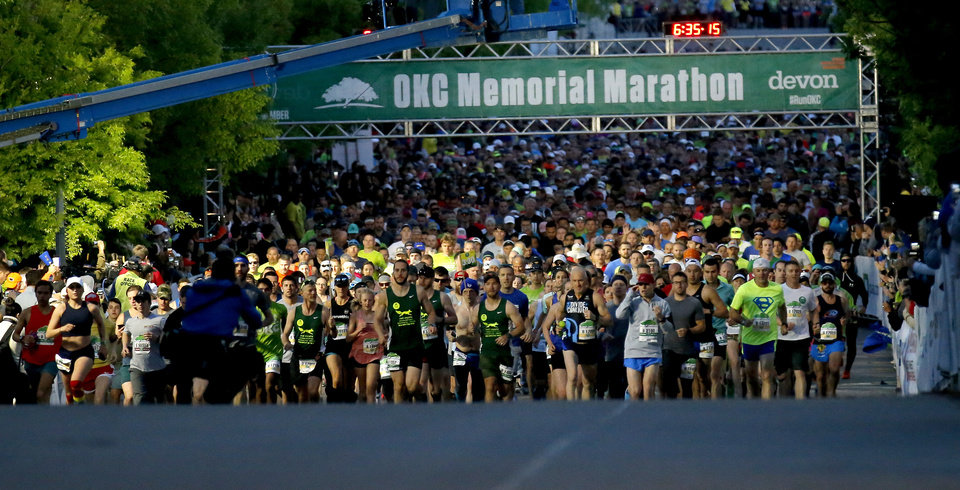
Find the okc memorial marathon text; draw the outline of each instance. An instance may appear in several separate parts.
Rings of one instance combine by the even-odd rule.
[[[458,73],[456,77],[456,103],[458,107],[500,106],[521,106],[595,104],[596,100],[596,70],[587,70],[582,74],[568,74],[566,70],[559,70],[556,76],[536,77],[482,78],[480,73]],[[706,102],[742,101],[744,97],[744,77],[742,73],[703,73],[694,66],[689,70],[680,70],[675,74],[628,74],[625,69],[602,70],[603,103]],[[450,103],[449,76],[444,73],[427,74],[397,74],[393,80],[393,101],[396,108],[412,108],[447,107]],[[837,75],[785,75],[779,70],[768,79],[769,90],[820,89],[838,89]],[[791,96],[790,104],[819,103],[820,95]]]

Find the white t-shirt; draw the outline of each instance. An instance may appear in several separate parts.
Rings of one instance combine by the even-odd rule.
[[[787,311],[787,322],[794,324],[793,329],[786,334],[778,333],[778,340],[787,340],[789,341],[807,339],[811,337],[810,326],[807,313],[814,311],[817,305],[816,299],[811,288],[801,285],[798,289],[793,289],[783,283],[782,288]]]

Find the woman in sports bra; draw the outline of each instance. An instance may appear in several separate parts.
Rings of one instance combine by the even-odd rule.
[[[371,290],[364,288],[357,291],[357,299],[361,308],[351,316],[349,330],[347,336],[347,342],[351,343],[350,356],[358,382],[360,392],[358,398],[361,403],[373,403],[376,397],[376,393],[380,377],[380,363],[387,340],[384,332],[376,330],[373,308],[375,300],[375,295]]]
[[[69,386],[71,392],[67,398],[68,403],[81,403],[84,396],[82,383],[93,366],[94,355],[106,355],[106,346],[101,343],[99,352],[95,352],[91,343],[91,331],[93,323],[97,324],[98,331],[100,338],[107,338],[106,328],[99,307],[83,300],[84,288],[80,278],[72,277],[66,281],[66,300],[57,306],[52,315],[46,333],[47,338],[52,339],[58,336],[62,338],[61,348],[55,359],[65,386]]]

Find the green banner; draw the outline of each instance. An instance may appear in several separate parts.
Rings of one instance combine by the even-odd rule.
[[[757,54],[728,54],[620,57],[495,59],[358,62],[280,80],[270,117],[281,122],[331,122],[571,116],[593,116],[767,112],[858,111],[858,67],[855,61],[846,60],[841,53],[761,53]]]

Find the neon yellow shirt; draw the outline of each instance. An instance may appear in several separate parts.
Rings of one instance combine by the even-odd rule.
[[[760,288],[753,279],[740,287],[737,291],[731,304],[731,308],[739,310],[744,318],[753,320],[753,326],[744,326],[741,331],[741,342],[750,345],[758,345],[777,340],[779,331],[777,319],[777,313],[780,307],[785,305],[784,295],[781,286],[773,282],[768,283],[768,287]]]

